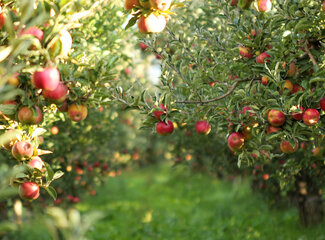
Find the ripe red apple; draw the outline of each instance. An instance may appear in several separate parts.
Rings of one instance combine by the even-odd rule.
[[[271,125],[269,125],[267,130],[267,134],[274,133],[275,133],[281,130],[281,128],[275,127]]]
[[[238,0],[231,0],[231,4],[229,5],[233,6],[237,6],[238,2]]]
[[[58,86],[60,82],[60,74],[57,68],[55,67],[51,67],[49,68],[43,68],[43,70],[38,72],[34,72],[32,79],[33,83],[33,84],[37,89],[41,89],[51,91],[55,90]]]
[[[264,180],[268,180],[269,178],[269,174],[264,174],[263,177]]]
[[[58,104],[62,103],[66,100],[68,92],[68,87],[61,82],[60,82],[56,89],[55,89],[52,91],[44,90],[42,93],[43,97],[51,102]]]
[[[174,130],[174,126],[172,122],[168,120],[168,124],[167,124],[163,121],[158,122],[156,125],[156,130],[159,135],[166,136],[170,135]]]
[[[323,111],[325,111],[325,97],[323,97],[320,101],[320,106]]]
[[[283,85],[281,90],[284,91],[286,89],[291,93],[293,89],[293,85],[291,81],[289,80],[285,80],[285,83]]]
[[[310,126],[311,126],[318,123],[319,119],[320,115],[319,117],[319,112],[315,109],[309,108],[311,109],[307,109],[303,114],[303,121],[305,125]]]
[[[37,27],[31,26],[33,27],[26,28],[28,29],[24,29],[20,32],[19,36],[28,35],[32,35],[39,39],[39,40],[41,43],[44,35],[44,34],[42,30],[41,30]]]
[[[249,116],[254,116],[255,114],[250,111],[254,111],[253,110],[251,107],[247,106],[246,106],[242,108],[242,112],[241,112],[244,116],[246,113],[247,112]]]
[[[34,158],[33,156],[28,164],[29,165],[32,167],[37,169],[41,171],[43,167],[44,164],[42,160],[39,156],[35,156]]]
[[[5,19],[4,10],[3,12],[1,5],[0,8],[0,30],[5,24]]]
[[[255,6],[257,10],[257,11],[262,12],[266,12],[270,11],[272,7],[272,3],[271,0],[258,0],[255,4]]]
[[[19,194],[22,199],[33,200],[37,199],[39,197],[40,193],[40,189],[38,185],[36,183],[32,182],[25,182],[19,186]]]
[[[165,11],[169,9],[171,5],[172,0],[149,0],[151,6],[155,9],[157,9],[161,11]]]
[[[147,34],[152,33],[157,33],[161,32],[165,29],[167,22],[165,16],[161,15],[156,16],[156,15],[152,13],[147,17],[141,16],[138,21],[138,23],[137,25],[140,32],[141,33]]]
[[[261,81],[264,86],[267,86],[268,80],[268,78],[263,76],[262,75]]]
[[[83,104],[79,105],[75,104],[71,104],[68,110],[68,114],[71,120],[74,121],[78,122],[83,120],[87,117],[88,111],[87,106]]]
[[[147,49],[149,47],[144,43],[140,42],[139,47],[140,45],[140,47],[143,51]]]
[[[256,57],[256,62],[262,64],[263,64],[265,59],[266,59],[267,63],[268,62],[271,60],[265,58],[270,58],[271,56],[266,52],[264,52],[260,54]]]
[[[323,1],[322,5],[322,9],[325,13],[325,1]]]
[[[36,125],[41,123],[43,118],[43,114],[40,108],[36,106],[32,106],[34,107],[22,107],[18,112],[18,119],[21,123],[26,124]]]
[[[304,91],[305,89],[297,84],[293,84],[293,87],[291,93],[293,94],[298,92],[299,91]]]
[[[245,142],[244,136],[240,133],[234,132],[236,133],[232,133],[228,138],[228,147],[229,147],[231,151],[237,151],[241,149],[244,145],[244,140]]]
[[[278,127],[284,124],[285,120],[285,114],[282,112],[281,111],[272,109],[268,113],[268,121],[272,126],[277,127]]]
[[[59,128],[56,126],[52,126],[50,130],[50,131],[52,135],[57,135],[59,132]]]
[[[125,2],[124,6],[126,10],[129,10],[135,7],[136,6],[140,6],[139,0],[125,0]]]
[[[154,117],[158,120],[160,121],[161,116],[165,113],[166,108],[161,104],[158,106],[164,111],[158,111],[158,110],[153,112]],[[153,105],[154,108],[157,106]]]
[[[197,121],[196,124],[195,129],[196,127],[196,131],[198,134],[207,135],[208,135],[211,130],[211,125],[206,121]]]
[[[314,147],[316,148],[313,148],[312,152],[315,157],[319,157],[323,154],[321,154],[321,149],[318,147]]]
[[[21,142],[16,142],[13,146],[11,150],[11,152],[14,158],[18,160],[23,161],[29,159],[33,156],[33,152],[34,153],[32,144],[28,141],[19,141]]]
[[[288,154],[296,152],[298,148],[299,144],[297,140],[295,139],[294,138],[295,144],[294,148],[288,141],[283,140],[280,145],[280,148],[283,153],[288,153]]]
[[[303,108],[305,107],[299,106],[295,106],[290,109],[294,112],[291,113],[293,119],[298,120],[302,120],[303,114],[305,109]]]
[[[247,58],[249,59],[253,57],[252,49],[250,47],[246,47],[239,45],[238,47],[240,55],[242,55],[243,58]]]

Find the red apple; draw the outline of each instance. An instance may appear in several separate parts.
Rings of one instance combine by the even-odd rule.
[[[237,151],[241,149],[244,145],[244,140],[245,142],[244,136],[240,133],[234,132],[236,133],[232,133],[228,138],[228,147],[229,147],[231,151]]]
[[[44,90],[42,94],[44,98],[48,100],[57,104],[63,103],[67,97],[68,91],[68,87],[61,82],[60,82],[56,89],[55,89],[52,91]]]
[[[280,148],[283,153],[288,153],[288,154],[296,152],[298,148],[299,144],[297,140],[295,139],[294,138],[295,144],[294,148],[288,141],[283,140],[280,145]]]
[[[42,160],[39,156],[35,156],[37,157],[32,157],[29,163],[27,164],[30,165],[32,167],[37,169],[41,171],[43,167],[44,164]]]
[[[305,89],[297,84],[293,84],[293,87],[291,93],[293,94],[298,92],[299,91],[304,91]]]
[[[59,132],[59,128],[56,126],[52,126],[50,130],[50,131],[52,135],[57,135]]]
[[[18,160],[23,161],[29,159],[33,156],[33,152],[34,153],[32,144],[28,141],[19,141],[21,142],[16,142],[13,146],[11,150],[11,152],[14,158]]]
[[[325,97],[323,97],[320,101],[320,105],[321,109],[325,111]]]
[[[255,6],[257,10],[257,11],[262,12],[266,12],[270,11],[272,7],[272,3],[271,0],[258,0],[255,4]]]
[[[293,85],[291,81],[289,80],[285,80],[285,83],[283,85],[281,90],[284,91],[286,89],[291,93],[293,89]]]
[[[320,157],[321,155],[321,149],[318,147],[314,147],[316,148],[313,148],[312,152],[315,157]]]
[[[166,108],[161,104],[158,106],[164,111],[158,111],[158,110],[153,112],[154,117],[158,120],[160,121],[161,116],[165,113]],[[154,108],[157,106],[153,105]]]
[[[269,125],[267,130],[267,134],[275,133],[281,130],[281,128],[275,127],[271,125]]]
[[[260,54],[256,57],[256,62],[262,64],[263,64],[265,59],[266,59],[267,63],[268,62],[271,60],[265,58],[270,58],[271,56],[266,52],[264,52]]]
[[[155,9],[157,9],[161,11],[165,11],[169,9],[171,5],[172,0],[149,0],[151,6]]]
[[[211,125],[206,121],[197,121],[196,124],[195,129],[196,127],[196,132],[199,134],[205,135],[209,134],[209,133],[211,130]]]
[[[34,107],[22,107],[18,112],[18,119],[21,123],[26,124],[36,125],[41,123],[43,118],[43,114],[40,108],[36,106],[32,106]]]
[[[166,136],[170,135],[174,130],[174,126],[172,122],[168,120],[168,124],[167,124],[163,121],[158,122],[156,125],[156,130],[159,135]]]
[[[139,47],[140,45],[140,47],[143,51],[147,49],[149,47],[144,43],[140,42]]]
[[[126,10],[129,10],[135,7],[136,6],[140,6],[139,0],[125,0],[125,2],[124,6]]]
[[[264,86],[267,86],[268,80],[268,78],[263,76],[262,77],[261,81]]]
[[[43,70],[38,72],[34,72],[32,80],[33,81],[33,85],[38,89],[41,89],[51,91],[55,90],[58,86],[60,82],[60,74],[57,68],[55,67],[51,67],[49,68],[43,68]]]
[[[68,110],[68,114],[71,120],[74,121],[78,122],[83,120],[87,117],[88,113],[88,111],[87,107],[83,104],[79,105],[75,104],[71,104]]]
[[[233,6],[237,6],[238,2],[238,0],[231,0],[231,4],[229,5]]]
[[[0,8],[0,30],[5,24],[5,17],[4,10],[3,12],[1,5]]]
[[[28,29],[24,29],[20,32],[19,36],[28,35],[32,35],[39,39],[39,40],[41,43],[44,35],[44,34],[42,30],[41,30],[37,27],[31,26],[33,27],[26,28]]]
[[[325,1],[323,1],[322,5],[322,9],[325,13]]]
[[[239,45],[238,47],[240,55],[242,55],[243,58],[248,58],[248,59],[252,58],[253,55],[252,50],[250,47],[246,47]]]
[[[302,118],[305,125],[310,126],[311,126],[318,123],[319,119],[319,112],[315,109],[310,109],[312,108],[308,109],[304,112],[304,113]]]
[[[300,106],[295,106],[292,108],[290,109],[294,112],[291,113],[293,119],[298,120],[302,120],[304,109],[305,111],[304,107]]]
[[[285,114],[282,112],[281,111],[272,109],[268,113],[268,121],[272,126],[277,127],[278,127],[284,124],[285,122]]]
[[[156,16],[156,15],[152,13],[148,17],[140,16],[139,20],[137,25],[140,32],[141,33],[147,34],[150,33],[157,33],[161,32],[165,29],[167,22],[165,16],[161,15]]]
[[[36,183],[32,182],[25,182],[19,186],[19,194],[22,199],[30,200],[34,200],[38,198],[40,194],[40,189],[38,185]]]
[[[256,114],[252,113],[253,109],[251,107],[247,106],[242,108],[242,112],[241,112],[244,116],[246,113],[247,112],[249,116],[253,116]]]

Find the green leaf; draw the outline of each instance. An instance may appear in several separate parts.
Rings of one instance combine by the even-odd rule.
[[[51,197],[52,197],[55,201],[57,197],[57,193],[55,189],[51,186],[47,187],[45,189]]]
[[[55,172],[55,173],[53,177],[53,181],[54,180],[58,179],[64,175],[64,172],[60,171],[59,171]]]
[[[54,173],[51,167],[48,163],[44,162],[47,172],[47,177],[48,177],[47,181],[52,181],[54,176]]]
[[[125,28],[125,30],[126,30],[136,24],[138,17],[135,16],[131,18]]]

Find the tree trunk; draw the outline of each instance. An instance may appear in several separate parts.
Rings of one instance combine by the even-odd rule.
[[[296,184],[298,192],[297,201],[297,205],[299,213],[300,223],[306,227],[315,225],[321,223],[323,219],[324,215],[324,208],[322,196],[320,189],[313,185],[313,181],[309,178],[305,178],[306,181],[297,181],[297,184]]]

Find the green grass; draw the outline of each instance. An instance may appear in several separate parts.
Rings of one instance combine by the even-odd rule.
[[[325,239],[325,230],[322,225],[313,228],[305,229],[299,226],[296,209],[276,210],[270,210],[265,202],[258,196],[253,196],[247,182],[224,182],[203,174],[192,174],[181,168],[172,169],[168,167],[161,166],[138,170],[109,180],[101,190],[96,198],[90,198],[78,206],[81,211],[98,210],[107,214],[104,219],[95,224],[94,228],[87,234],[90,239],[144,240],[148,239],[179,240],[214,240],[219,239],[226,240],[230,239],[239,240],[249,239],[304,240],[318,240]]]
[[[95,240],[211,240],[244,240],[248,239],[269,240],[325,240],[325,229],[323,224],[306,229],[299,226],[296,208],[281,210],[270,210],[265,202],[258,196],[254,196],[250,190],[249,183],[238,180],[234,182],[224,182],[203,174],[193,174],[186,169],[163,166],[135,170],[108,180],[105,186],[98,190],[98,195],[86,199],[76,207],[81,211],[86,212],[96,210],[105,213],[105,218],[97,222],[88,233],[87,238]],[[16,238],[8,238],[12,240],[17,239],[50,240],[49,235],[37,219],[32,223],[26,223]]]

